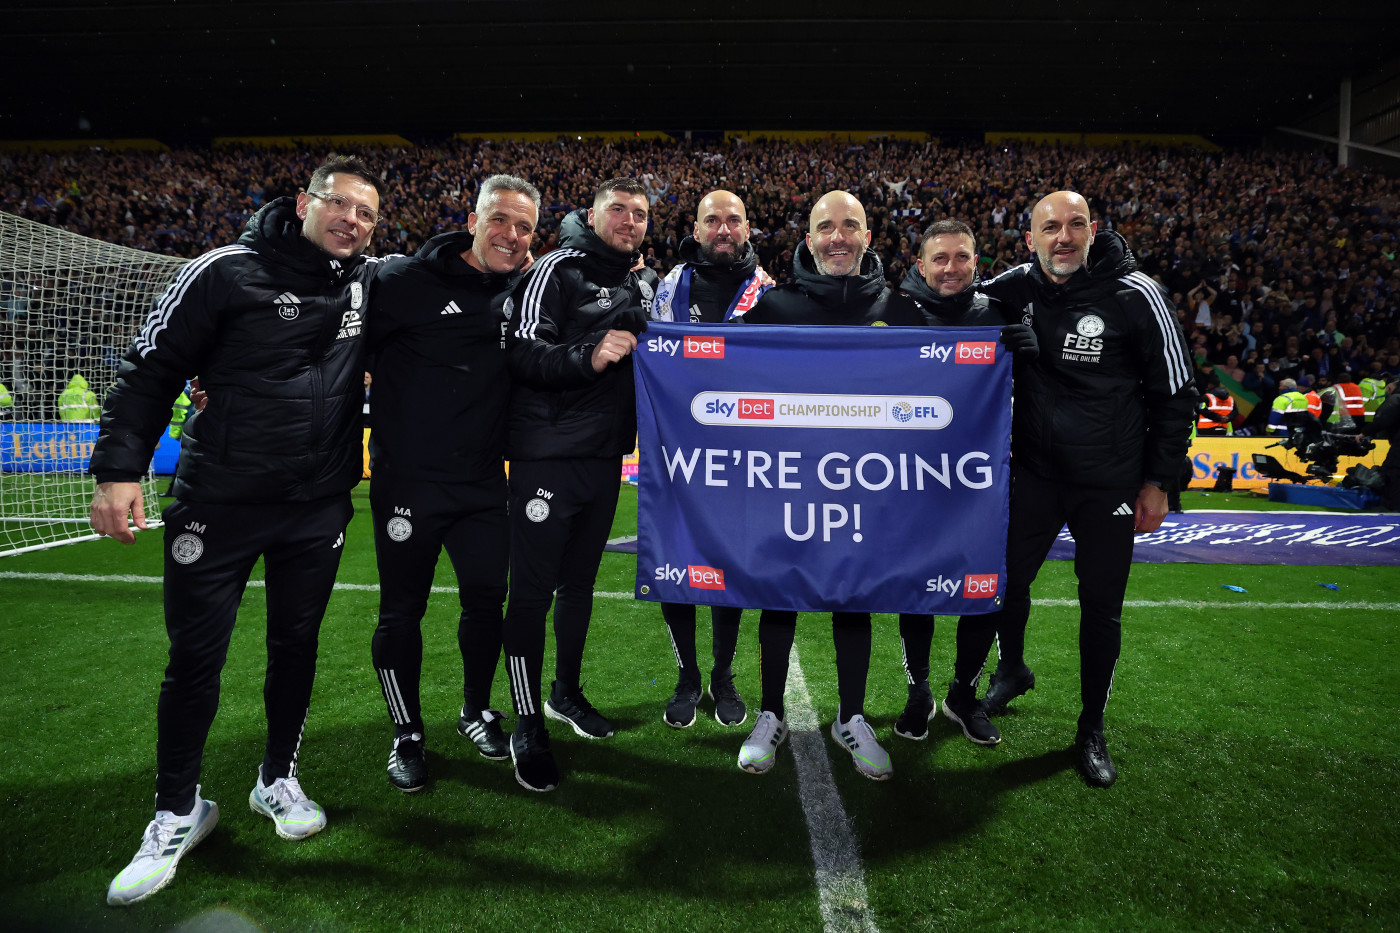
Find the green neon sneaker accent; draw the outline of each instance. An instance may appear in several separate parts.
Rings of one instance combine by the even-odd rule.
[[[892,776],[893,768],[889,755],[877,742],[874,732],[862,715],[856,714],[845,723],[833,722],[830,735],[851,753],[857,772],[870,779],[880,781],[887,780]]]
[[[250,794],[249,801],[252,812],[268,817],[274,822],[277,835],[284,839],[299,840],[315,834],[326,826],[326,816],[321,807],[309,799],[300,786],[297,777],[278,778],[269,786],[264,787],[260,771],[258,783]]]

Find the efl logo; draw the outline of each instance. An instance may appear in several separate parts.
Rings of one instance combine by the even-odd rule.
[[[963,341],[956,344],[955,362],[959,364],[992,364],[995,360],[996,341],[979,342]]]
[[[723,359],[725,355],[724,348],[724,336],[708,337],[684,336],[683,356],[687,358]]]
[[[725,590],[724,573],[721,569],[700,565],[688,565],[687,570],[691,587],[715,590]]]
[[[998,574],[985,574],[979,575],[967,574],[964,581],[964,598],[989,598],[995,596],[998,585]]]
[[[774,404],[773,399],[739,398],[738,417],[742,419],[759,419],[770,420],[774,418]]]

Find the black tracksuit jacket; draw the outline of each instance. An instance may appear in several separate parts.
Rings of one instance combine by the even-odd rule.
[[[468,232],[452,232],[434,236],[413,257],[391,256],[377,264],[369,330],[372,369],[370,450],[373,470],[387,470],[398,478],[434,482],[478,482],[501,476],[505,447],[507,406],[511,390],[504,347],[504,303],[522,275],[480,272],[462,258],[474,239]]]

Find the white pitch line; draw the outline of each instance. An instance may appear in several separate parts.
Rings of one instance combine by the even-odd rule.
[[[1174,608],[1204,610],[1213,609],[1286,609],[1372,611],[1393,612],[1400,611],[1400,603],[1361,601],[1274,601],[1252,599],[1198,600],[1169,599],[1165,600],[1126,600],[1124,608]],[[97,582],[151,584],[162,584],[162,577],[124,574],[82,574],[0,571],[0,579],[21,579],[60,582]],[[1079,606],[1077,599],[1061,598],[1033,599],[1034,606],[1064,608]],[[362,592],[378,592],[379,584],[358,584],[337,582],[335,590]],[[617,592],[595,591],[594,597],[600,599],[634,600],[633,592]],[[441,594],[456,594],[457,587],[433,586],[431,592]],[[252,579],[247,586],[264,587],[264,580]]]
[[[810,698],[796,645],[791,650],[785,702],[792,749],[797,769],[799,793],[808,830],[818,889],[820,912],[826,933],[879,933],[870,907],[860,855],[845,810],[834,781],[817,717]]]

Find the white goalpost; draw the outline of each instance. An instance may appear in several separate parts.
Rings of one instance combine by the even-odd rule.
[[[96,410],[115,377],[118,364],[158,295],[188,260],[140,251],[99,241],[0,212],[0,380],[10,395],[0,394],[0,557],[94,538],[87,520],[94,481],[85,472],[97,431]],[[143,487],[148,524],[160,523],[160,502],[154,473],[148,471]],[[92,396],[85,396],[80,387],[64,395],[75,375],[85,379]]]

